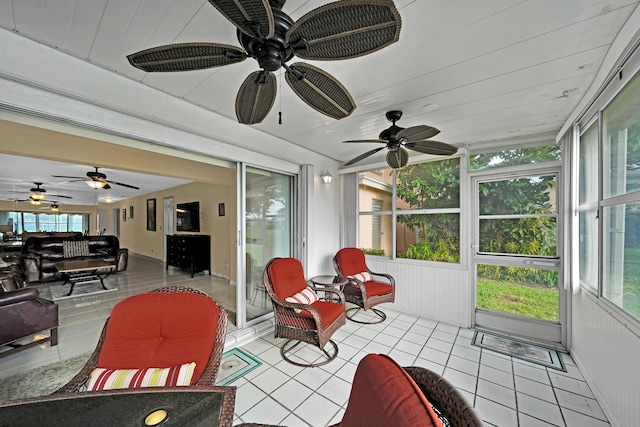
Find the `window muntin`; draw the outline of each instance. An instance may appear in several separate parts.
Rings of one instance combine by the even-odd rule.
[[[42,213],[20,212],[12,211],[10,212],[3,212],[3,216],[7,217],[7,223],[12,225],[17,234],[21,234],[24,232],[34,232],[38,231],[49,232],[63,232],[72,231],[86,233],[89,229],[89,222],[90,214],[47,213]]]

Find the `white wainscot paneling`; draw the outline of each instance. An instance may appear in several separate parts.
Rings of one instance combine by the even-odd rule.
[[[419,265],[387,260],[374,257],[367,257],[367,264],[371,271],[391,274],[396,281],[396,295],[394,304],[388,304],[389,307],[403,312],[410,313],[459,326],[471,327],[471,314],[473,310],[470,286],[468,282],[468,271],[457,268],[439,268],[430,263]]]
[[[640,371],[638,364],[640,353],[640,338],[610,313],[611,309],[603,303],[599,302],[585,291],[581,291],[573,295],[573,329],[571,353],[597,397],[611,423],[612,426],[640,426]]]

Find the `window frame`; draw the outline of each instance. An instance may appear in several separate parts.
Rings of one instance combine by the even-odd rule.
[[[578,281],[579,288],[596,299],[610,310],[610,313],[640,333],[640,316],[627,311],[622,307],[605,296],[605,282],[604,278],[605,254],[604,241],[609,235],[605,236],[604,211],[607,208],[640,202],[640,189],[605,197],[604,187],[605,177],[605,152],[604,147],[606,143],[604,110],[629,86],[633,79],[640,79],[640,50],[636,50],[626,58],[625,62],[618,67],[615,72],[607,81],[602,90],[594,99],[575,123],[574,130],[574,143],[578,154],[580,147],[580,137],[595,123],[598,127],[597,131],[598,139],[597,146],[598,154],[598,197],[596,202],[580,204],[578,198],[576,198],[573,232],[575,236],[574,241],[579,242],[580,233],[579,214],[589,209],[597,209],[598,227],[597,235],[598,243],[598,268],[596,289],[580,281],[580,262],[578,249],[573,259],[576,264],[574,280]],[[576,180],[573,186],[575,192],[579,193],[580,183],[579,154],[575,159],[575,174]]]

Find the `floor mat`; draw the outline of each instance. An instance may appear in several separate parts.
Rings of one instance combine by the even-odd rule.
[[[260,366],[262,362],[250,354],[239,348],[234,348],[223,353],[217,378],[216,384],[221,386],[228,385]]]
[[[491,350],[533,363],[566,372],[566,369],[559,353],[555,350],[523,342],[507,337],[492,334],[480,331],[476,331],[472,341],[472,345]]]

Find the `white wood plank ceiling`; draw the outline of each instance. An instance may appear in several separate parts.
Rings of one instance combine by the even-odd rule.
[[[389,125],[384,116],[387,110],[400,109],[405,114],[398,124],[405,127],[426,123],[443,131],[436,139],[456,145],[558,132],[593,81],[615,36],[638,5],[638,1],[620,0],[482,0],[395,0],[403,21],[399,42],[372,54],[351,60],[315,62],[338,79],[355,99],[357,107],[351,116],[339,121],[330,119],[308,107],[284,83],[271,112],[264,122],[252,127],[340,161],[346,161],[376,145],[342,144],[342,140],[377,138],[379,132]],[[147,48],[170,43],[203,41],[225,43],[238,46],[235,27],[205,0],[0,0],[0,27],[169,94],[236,121],[234,105],[237,90],[246,76],[259,68],[251,57],[242,63],[214,69],[179,73],[146,73],[131,66],[125,55]],[[326,1],[289,0],[282,9],[295,20]],[[439,106],[434,111],[424,111],[423,107],[433,104]],[[383,151],[370,159],[374,162],[383,159]],[[284,124],[278,125],[278,111],[282,111]],[[122,98],[122,106],[125,110],[129,100]]]

